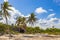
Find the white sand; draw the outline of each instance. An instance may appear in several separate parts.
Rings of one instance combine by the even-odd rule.
[[[5,36],[0,36],[0,40],[60,40],[60,36],[52,35],[44,35],[42,36],[41,34],[39,35],[27,34],[21,34],[17,35],[12,35],[14,36],[9,39],[9,37],[4,35]]]

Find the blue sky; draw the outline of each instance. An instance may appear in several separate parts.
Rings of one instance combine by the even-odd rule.
[[[56,14],[56,17],[60,18],[59,14],[60,15],[60,6],[59,3],[56,3],[54,0],[48,0],[46,1],[46,0],[18,0],[18,1],[17,0],[9,0],[10,4],[12,4],[15,8],[18,9],[20,12],[23,13],[24,15],[28,15],[29,13],[35,12],[36,8],[43,7],[44,9],[49,10],[49,9],[53,9],[54,11],[53,12],[50,12],[48,11],[48,14],[50,14],[50,13],[55,13]],[[47,14],[43,14],[43,15],[41,15],[41,16],[47,16]],[[40,16],[40,15],[39,16]]]
[[[58,23],[60,24],[59,22],[60,22],[60,0],[9,0],[9,2],[14,8],[17,9],[18,11],[21,12],[21,14],[25,15],[25,16],[29,15],[31,13],[34,12],[38,19],[42,19],[40,21],[42,21],[42,23],[45,23],[45,21],[47,21],[47,20],[50,21],[50,20],[55,20],[56,21],[56,19],[59,19],[58,21],[59,21]],[[0,0],[0,4],[3,3],[4,0]],[[57,24],[54,22],[55,24]],[[42,21],[42,20],[44,20]],[[49,20],[48,19],[49,19]],[[43,21],[44,21],[44,22]]]
[[[39,18],[40,17],[43,16],[41,17],[45,16],[45,17],[51,13],[55,13],[56,15],[54,16],[60,18],[59,14],[60,16],[60,7],[59,3],[60,5],[59,0],[57,0],[59,2],[56,2],[56,0],[47,0],[48,1],[44,0],[17,0],[19,1],[15,0],[9,0],[9,3],[18,10],[22,13],[22,14],[27,15],[33,12],[35,13],[36,8],[42,7],[49,12],[46,14],[41,14],[43,15],[37,14]],[[52,12],[48,10],[50,9],[54,10]],[[0,3],[4,1],[0,0]]]

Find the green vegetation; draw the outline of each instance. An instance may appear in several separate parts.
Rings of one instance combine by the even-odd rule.
[[[51,34],[60,35],[60,29],[56,28],[47,28],[45,31],[45,33]]]
[[[60,35],[60,29],[56,28],[49,28],[45,29],[45,30],[38,27],[33,27],[35,28],[31,27],[26,27],[25,31],[26,29],[26,32],[24,33],[30,34],[41,33],[45,34],[45,33],[49,34]],[[8,25],[0,23],[0,34],[8,34],[7,30],[8,32],[7,28],[9,28],[10,31],[8,31],[12,34],[16,34],[21,33],[18,29],[20,29],[16,26]]]
[[[41,29],[38,27],[33,28],[31,27],[27,27],[26,31],[28,31],[25,33],[33,33],[31,34],[37,33],[41,33],[45,34],[45,33],[49,34],[60,35],[60,29],[56,28],[48,28],[44,30],[45,29]]]
[[[39,27],[31,28],[33,27],[27,27],[26,29],[26,33],[40,33],[40,31]]]

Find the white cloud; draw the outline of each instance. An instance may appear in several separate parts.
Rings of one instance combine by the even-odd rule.
[[[47,19],[48,18],[51,18],[55,16],[55,13],[48,15]]]
[[[47,24],[50,24],[48,26],[52,25],[51,26],[51,27],[54,26],[57,28],[59,28],[55,25],[58,25],[60,22],[59,21],[60,19],[56,18],[51,18],[49,19]]]
[[[52,9],[47,9],[50,11],[55,11]]]
[[[9,0],[4,0],[4,2],[7,2]]]
[[[11,7],[9,8],[13,10],[11,11],[7,10],[10,12],[11,16],[24,16],[21,12],[13,7]]]
[[[56,18],[50,18],[49,20],[47,19],[41,19],[37,21],[36,26],[40,26],[38,27],[43,28],[45,29],[46,28],[51,28],[52,26],[56,26],[54,27],[59,28],[60,24],[60,19]]]
[[[23,16],[27,18],[31,15],[29,13],[27,16]]]
[[[56,20],[58,20],[58,18],[52,18],[48,21],[53,22]]]
[[[38,13],[47,13],[47,10],[46,10],[41,7],[37,8],[36,8],[35,12]]]
[[[13,10],[11,11],[9,11],[9,12],[11,16],[9,19],[9,23],[11,23],[11,24],[16,22],[16,18],[19,16],[25,17],[24,16],[24,15],[16,9],[13,7],[9,7]]]

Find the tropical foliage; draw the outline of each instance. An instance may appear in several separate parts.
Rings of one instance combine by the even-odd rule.
[[[6,24],[8,24],[8,17],[10,17],[10,15],[8,11],[8,10],[12,10],[8,7],[11,7],[11,5],[9,5],[9,2],[3,2],[5,3],[1,4],[1,12],[3,16],[6,20]]]
[[[29,24],[31,24],[31,26],[34,26],[35,21],[36,23],[37,18],[34,16],[37,16],[33,13],[32,12],[28,19]]]

